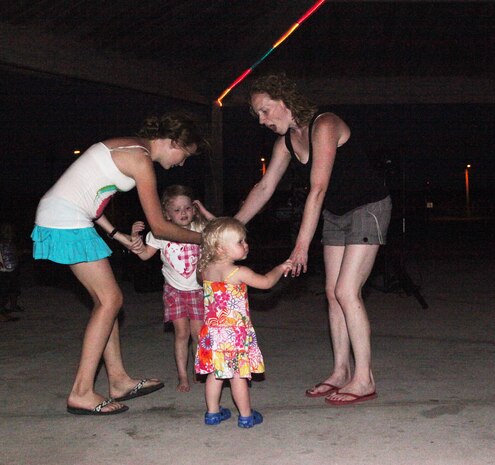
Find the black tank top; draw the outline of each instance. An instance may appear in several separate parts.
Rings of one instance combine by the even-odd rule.
[[[359,137],[353,131],[348,141],[337,149],[336,155],[328,187],[323,204],[323,208],[337,215],[342,215],[358,207],[384,199],[388,195],[388,191],[383,182],[373,169],[366,154],[359,143]],[[313,150],[311,137],[314,120],[322,113],[316,113],[309,124],[309,158],[306,164],[301,163],[296,156],[290,138],[290,130],[285,134],[285,144],[291,155],[291,161],[294,169],[295,181],[301,187],[305,187],[309,191]]]

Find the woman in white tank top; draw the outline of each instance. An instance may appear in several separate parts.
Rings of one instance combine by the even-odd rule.
[[[105,415],[121,413],[129,409],[120,402],[154,392],[164,386],[158,379],[135,379],[126,374],[121,355],[117,317],[123,302],[123,296],[108,260],[111,250],[95,231],[94,222],[113,239],[135,253],[139,253],[139,244],[132,242],[131,237],[116,230],[102,212],[112,196],[119,191],[128,191],[135,187],[149,226],[154,236],[177,242],[201,243],[201,234],[179,227],[164,219],[157,189],[153,163],[157,162],[166,170],[183,164],[188,157],[200,151],[205,144],[194,122],[184,115],[168,114],[147,119],[136,137],[110,139],[93,145],[74,162],[40,201],[32,235],[34,243],[33,254],[35,259],[45,259],[68,265],[93,299],[94,305],[84,336],[81,357],[74,384],[67,400],[67,412],[81,415]],[[93,390],[98,365],[102,357],[105,363],[109,387],[109,396],[103,396]]]

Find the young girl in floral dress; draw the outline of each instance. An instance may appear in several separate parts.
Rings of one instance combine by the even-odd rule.
[[[205,316],[204,324],[200,331],[195,365],[196,373],[207,374],[205,397],[207,408],[204,419],[206,425],[216,425],[232,416],[230,410],[219,405],[224,380],[229,378],[233,398],[239,411],[238,427],[249,428],[264,421],[262,415],[251,408],[251,404],[248,383],[252,373],[264,373],[264,362],[250,318],[247,290],[247,285],[260,289],[270,289],[278,282],[282,275],[286,276],[293,267],[289,260],[277,266],[263,276],[244,266],[236,266],[235,262],[246,258],[249,250],[246,240],[246,231],[244,225],[234,218],[223,217],[212,220],[206,227],[203,233],[203,249],[199,266],[203,281]]]

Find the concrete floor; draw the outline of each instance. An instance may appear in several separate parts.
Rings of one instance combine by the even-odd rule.
[[[482,246],[477,251],[454,249],[449,254],[428,252],[407,261],[412,279],[421,283],[421,293],[430,307],[424,310],[415,298],[399,290],[385,293],[369,287],[365,296],[373,333],[374,371],[379,399],[359,405],[340,408],[327,407],[321,399],[307,399],[303,391],[326,377],[332,367],[321,275],[311,274],[297,280],[287,279],[269,293],[251,292],[252,317],[266,363],[266,379],[252,382],[253,406],[264,414],[265,423],[250,430],[239,429],[234,418],[216,427],[203,426],[204,384],[195,384],[188,394],[175,392],[176,378],[172,350],[173,334],[163,331],[161,320],[161,296],[159,292],[137,293],[129,282],[123,282],[126,317],[122,326],[122,344],[127,370],[136,377],[155,376],[164,379],[165,388],[151,395],[127,402],[129,412],[111,417],[77,417],[65,413],[65,401],[76,368],[83,330],[88,314],[87,300],[74,290],[71,279],[49,287],[28,279],[20,300],[25,309],[19,322],[0,324],[0,438],[0,465],[146,465],[215,463],[219,464],[348,465],[494,465],[495,457],[495,256]],[[223,405],[234,409],[229,388],[224,389]],[[106,393],[104,371],[97,380],[98,391]]]

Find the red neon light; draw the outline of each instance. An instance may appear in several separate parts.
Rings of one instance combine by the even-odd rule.
[[[234,88],[237,84],[241,82],[252,70],[252,68],[250,68],[246,70],[240,77],[235,80],[233,84],[231,84],[230,89]]]
[[[326,0],[321,0],[318,2],[305,13],[297,22],[299,24],[301,24],[303,22],[319,8],[325,1]]]
[[[326,0],[319,0],[280,38],[275,43],[269,51],[263,55],[263,57],[259,60],[236,79],[220,96],[216,101],[221,108],[222,104],[222,99],[236,86],[243,81],[246,76],[260,63],[268,56],[273,49],[277,47],[289,37],[299,26],[302,23],[318,9]]]

